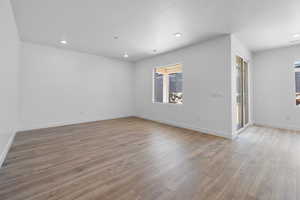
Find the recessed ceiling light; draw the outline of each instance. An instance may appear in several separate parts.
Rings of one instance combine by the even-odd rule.
[[[123,56],[124,58],[128,58],[129,56],[126,52]]]
[[[294,34],[293,37],[296,38],[300,37],[300,33],[296,33],[298,34]]]
[[[117,36],[112,37],[115,39],[119,39],[119,37]]]
[[[61,40],[60,43],[63,44],[67,44],[67,41],[65,40]]]
[[[153,52],[156,53],[158,51],[155,49],[153,49]]]
[[[182,35],[182,34],[178,32],[178,33],[173,34],[176,36],[174,37],[181,37]]]

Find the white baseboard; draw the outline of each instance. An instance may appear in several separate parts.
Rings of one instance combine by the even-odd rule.
[[[142,116],[137,116],[135,117],[140,118],[157,122],[173,126],[177,127],[182,128],[188,129],[200,132],[206,134],[222,137],[228,139],[232,139],[232,136],[228,136],[230,135],[225,132],[222,132],[213,130],[205,129],[207,128],[202,128],[189,124],[181,122],[165,120],[158,119],[154,119]]]
[[[277,123],[277,125],[266,123],[254,122],[254,125],[259,126],[267,127],[271,128],[275,128],[287,130],[300,131],[300,127],[296,127],[287,125],[278,125]]]
[[[134,116],[132,115],[126,115],[122,116],[118,116],[111,118],[94,119],[90,120],[91,119],[73,121],[63,122],[54,122],[48,123],[41,125],[34,125],[23,127],[21,127],[19,131],[22,132],[31,131],[41,129],[54,128],[64,126],[69,126],[74,125],[87,123],[91,123],[99,121],[107,120],[118,119],[130,117]]]
[[[240,134],[244,131],[249,127],[255,125],[251,122],[249,122],[246,126],[240,129],[235,131],[233,135],[233,139],[237,138],[239,135]]]
[[[1,168],[3,164],[7,155],[7,153],[8,153],[11,146],[14,140],[16,133],[17,132],[13,132],[13,133],[10,137],[8,141],[0,155],[0,166]]]

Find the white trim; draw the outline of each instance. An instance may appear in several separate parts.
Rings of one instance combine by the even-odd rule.
[[[147,117],[141,116],[136,116],[134,117],[141,118],[147,120],[155,121],[156,122],[169,125],[176,127],[183,128],[200,132],[200,133],[217,136],[228,139],[232,140],[231,139],[234,137],[227,135],[229,134],[223,131],[210,130],[210,129],[203,128],[189,124],[188,124],[184,122],[173,121],[158,119],[152,119]]]
[[[165,65],[157,66],[152,68],[152,102],[153,104],[157,103],[162,104],[176,104],[174,103],[169,103],[169,76],[166,78],[168,78],[167,82],[167,86],[166,87],[165,80],[165,74],[163,77],[163,102],[156,102],[155,99],[155,77],[156,69],[159,68],[169,67],[177,65],[181,65],[183,77],[184,80],[184,75],[183,62],[176,62],[178,63]],[[182,92],[184,95],[184,81],[183,79],[182,86]],[[184,103],[180,104],[181,105]],[[178,105],[177,103],[176,105]],[[166,91],[168,92],[165,92]],[[183,100],[184,102],[184,99]]]
[[[0,157],[0,168],[1,168],[4,162],[8,152],[9,152],[9,150],[14,140],[16,133],[15,131],[10,137],[8,141],[8,142],[4,148],[5,149],[1,152]]]
[[[292,79],[294,87],[294,92],[295,96],[294,100],[294,104],[297,110],[298,108],[299,110],[300,105],[297,105],[296,100],[297,102],[297,91],[296,76],[296,72],[300,72],[300,68],[295,68],[295,66],[298,61],[295,61],[293,64],[293,77]]]
[[[77,121],[59,122],[50,122],[46,124],[40,125],[42,124],[37,125],[33,125],[19,128],[19,132],[23,132],[37,130],[42,129],[55,128],[65,126],[69,126],[81,124],[88,123],[93,123],[95,122],[108,120],[119,119],[131,117],[133,117],[133,115],[126,115],[122,116],[118,116],[106,118],[93,120],[85,120]]]
[[[251,123],[252,117],[252,111],[253,107],[252,96],[253,92],[252,91],[253,87],[251,70],[251,57],[247,58],[246,54],[245,56],[239,53],[241,52],[235,50],[233,53],[234,61],[233,59],[234,65],[232,73],[232,80],[234,81],[235,87],[231,86],[233,97],[232,101],[232,120],[236,122],[238,122],[237,118],[236,117],[238,110],[236,109],[235,108],[238,102],[237,101],[237,97],[239,93],[237,91],[237,86],[236,82],[237,74],[237,67],[236,58],[239,57],[245,62],[247,63],[247,87],[248,99],[247,97],[248,105],[248,123],[238,130],[236,130],[237,126],[237,123],[233,124],[233,138],[236,138],[237,135],[251,125],[253,125],[252,121]],[[243,115],[245,115],[245,112],[243,112]],[[233,111],[237,111],[235,112],[233,112]]]
[[[249,127],[255,125],[251,122],[250,122],[243,127],[238,130],[236,130],[233,134],[233,139],[237,138],[239,135],[240,134],[243,132]]]
[[[160,104],[169,105],[173,105],[180,106],[184,104],[182,103],[171,103],[157,102],[151,102],[154,104]]]
[[[289,126],[283,125],[276,125],[265,123],[256,123],[255,121],[254,125],[257,126],[261,126],[271,128],[275,128],[287,130],[298,131],[300,131],[300,127],[291,126],[287,125]]]
[[[169,103],[169,75],[163,74],[163,103]]]

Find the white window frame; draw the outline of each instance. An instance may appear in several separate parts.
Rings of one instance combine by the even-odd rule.
[[[294,98],[294,105],[298,108],[300,108],[300,103],[298,106],[296,103],[297,96],[295,95],[297,94],[296,89],[297,88],[296,85],[296,72],[300,72],[300,68],[295,68],[295,63],[294,61],[293,68],[293,73],[294,77],[293,75],[294,84],[295,88],[294,86],[294,92],[293,90],[294,96],[293,94]]]
[[[163,76],[163,102],[156,102],[155,99],[155,70],[158,68],[168,67],[177,65],[181,65],[182,69],[182,74],[183,72],[183,64],[181,63],[176,63],[174,64],[170,64],[161,66],[157,66],[152,69],[152,103],[154,104],[158,104],[175,105],[183,105],[183,102],[182,104],[174,103],[169,103],[169,76]],[[182,82],[182,92],[184,95],[184,85]]]

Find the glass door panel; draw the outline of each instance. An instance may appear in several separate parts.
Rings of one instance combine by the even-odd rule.
[[[237,55],[236,60],[236,96],[237,122],[237,129],[239,129],[243,127],[243,107],[243,71],[242,73],[243,60],[239,57]]]
[[[240,57],[236,55],[236,100],[237,120],[237,130],[241,128],[242,128],[249,123],[249,103],[248,86],[249,88],[248,79],[248,63]]]

